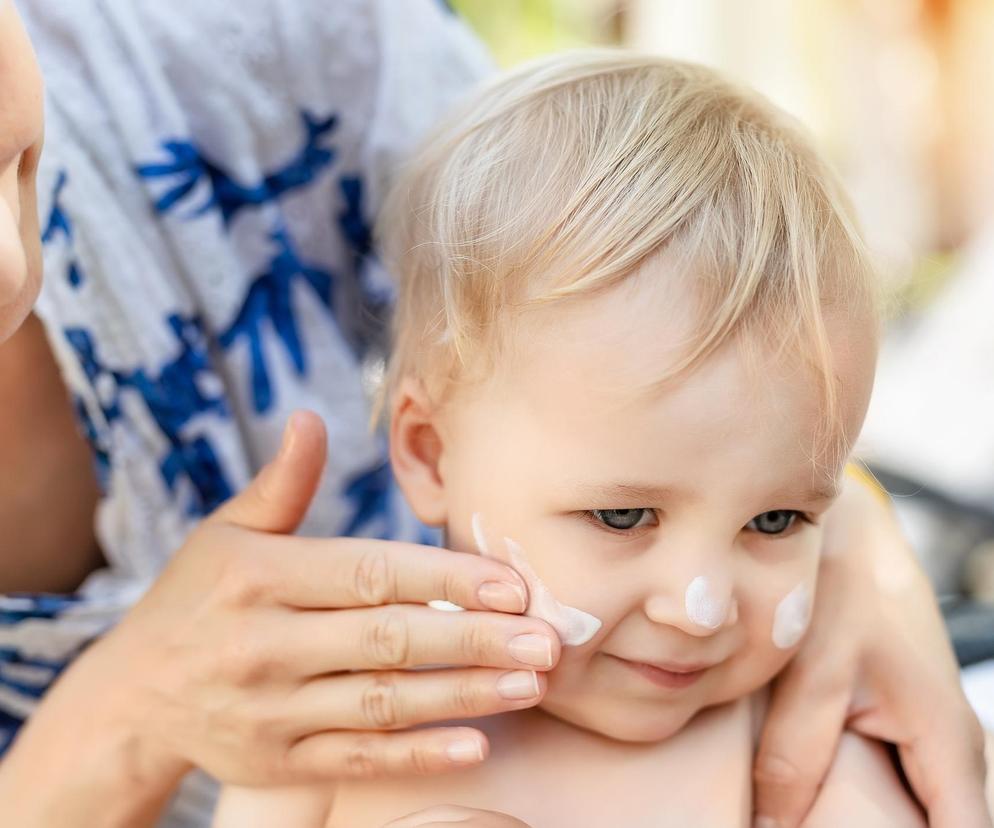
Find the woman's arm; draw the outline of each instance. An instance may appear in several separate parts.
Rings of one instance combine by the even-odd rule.
[[[94,535],[94,510],[99,496],[90,450],[76,428],[69,400],[40,321],[31,315],[13,337],[0,345],[0,494],[0,526],[4,534],[0,548],[0,594],[15,592],[72,592],[103,560]]]

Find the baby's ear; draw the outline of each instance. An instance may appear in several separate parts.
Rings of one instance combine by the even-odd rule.
[[[437,427],[437,410],[431,403],[422,384],[413,378],[403,378],[392,397],[390,431],[390,457],[394,474],[408,502],[417,516],[424,524],[440,526],[446,523],[448,509],[445,486],[440,473],[440,462],[443,450],[443,443]]]

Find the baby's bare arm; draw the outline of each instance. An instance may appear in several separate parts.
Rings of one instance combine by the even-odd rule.
[[[248,788],[229,786],[223,788],[213,819],[212,828],[281,828],[286,825],[295,828],[324,828],[330,812],[333,795],[329,785],[315,785],[277,788]]]

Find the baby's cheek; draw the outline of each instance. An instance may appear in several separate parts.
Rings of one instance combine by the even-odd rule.
[[[797,561],[791,566],[776,567],[751,579],[748,594],[739,599],[739,622],[745,628],[744,645],[737,655],[739,677],[754,687],[760,686],[771,679],[786,663],[803,641],[811,620],[817,572],[817,556],[811,556],[810,560]]]

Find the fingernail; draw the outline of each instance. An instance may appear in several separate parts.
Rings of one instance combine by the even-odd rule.
[[[520,586],[504,582],[489,581],[482,584],[478,590],[478,598],[482,604],[491,610],[518,614],[524,612],[527,606],[527,600],[525,590]]]
[[[534,698],[539,695],[540,690],[536,674],[531,671],[514,671],[503,674],[497,681],[497,690],[499,695],[506,700],[522,700]]]
[[[484,756],[482,746],[478,740],[468,739],[461,739],[453,742],[447,745],[445,752],[448,759],[454,763],[461,764],[474,764],[484,761]]]
[[[776,820],[772,818],[763,816],[757,816],[754,821],[753,828],[781,828],[780,823]]]
[[[284,427],[280,448],[276,457],[284,457],[288,452],[293,442],[296,430],[296,421],[298,417],[298,412],[294,411],[289,417]]]
[[[521,663],[531,666],[550,668],[553,664],[552,653],[552,644],[548,637],[538,634],[523,634],[512,638],[508,645],[508,650],[511,656]]]

